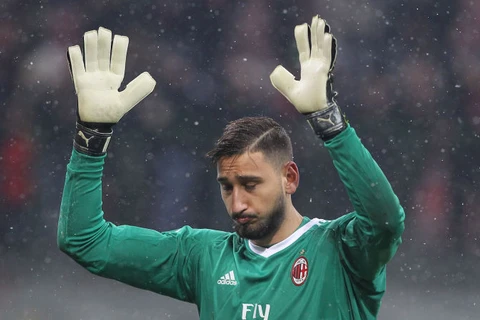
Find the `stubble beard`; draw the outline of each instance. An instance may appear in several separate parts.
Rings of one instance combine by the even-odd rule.
[[[269,214],[259,219],[262,220],[254,220],[253,222],[244,224],[235,223],[234,228],[239,236],[251,240],[259,240],[271,237],[278,231],[281,225],[285,219],[286,213],[286,207],[284,195],[280,194],[276,200],[275,207],[271,210]]]

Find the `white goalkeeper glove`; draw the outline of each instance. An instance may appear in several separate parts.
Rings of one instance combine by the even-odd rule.
[[[270,76],[273,86],[289,100],[299,112],[306,115],[308,121],[318,136],[325,140],[332,138],[346,128],[347,124],[335,100],[336,92],[332,89],[333,77],[333,72],[336,56],[336,39],[331,35],[329,25],[317,15],[312,18],[311,26],[305,23],[295,27],[295,36],[301,69],[301,80],[296,80],[294,76],[281,65],[277,66]]]
[[[112,132],[112,127],[130,110],[153,91],[156,83],[148,72],[144,72],[130,82],[122,92],[118,91],[124,77],[128,44],[130,40],[125,36],[115,35],[112,47],[112,31],[101,27],[97,30],[89,31],[84,34],[85,65],[79,45],[68,47],[68,57],[73,80],[78,98],[77,129],[74,141],[74,146],[77,151],[91,155],[100,155],[105,154]]]

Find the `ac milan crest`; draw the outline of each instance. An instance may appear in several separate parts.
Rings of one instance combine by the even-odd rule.
[[[294,263],[292,267],[291,274],[291,278],[294,285],[299,286],[303,285],[307,278],[308,272],[308,262],[306,258],[302,256],[298,258],[297,258]]]

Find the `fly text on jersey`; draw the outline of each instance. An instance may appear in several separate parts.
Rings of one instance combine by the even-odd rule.
[[[270,304],[264,304],[266,305],[258,304],[243,303],[242,306],[242,320],[253,319],[261,319],[268,320],[270,311]]]

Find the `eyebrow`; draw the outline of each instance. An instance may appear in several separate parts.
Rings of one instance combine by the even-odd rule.
[[[246,175],[248,176],[240,176],[238,175],[234,177],[241,183],[255,182],[260,183],[258,182],[263,182],[263,178],[256,176]],[[225,183],[229,182],[228,178],[224,177],[218,177],[217,180],[220,183]]]

